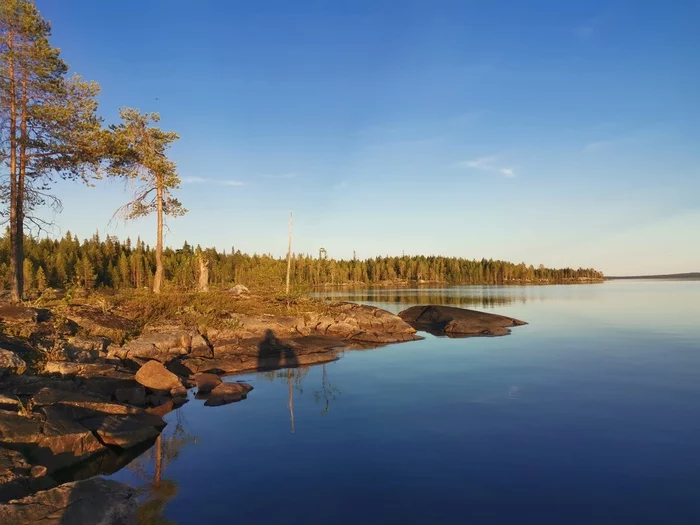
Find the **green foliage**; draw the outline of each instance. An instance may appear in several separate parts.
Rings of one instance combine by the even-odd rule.
[[[166,153],[172,143],[180,138],[176,133],[163,131],[151,124],[160,122],[160,116],[156,113],[141,113],[138,109],[122,108],[120,111],[121,123],[110,127],[110,159],[108,174],[114,177],[123,177],[130,181],[134,188],[133,200],[118,210],[118,214],[127,220],[139,218],[156,211],[158,204],[158,189],[162,190],[162,202],[165,215],[174,216],[181,216],[187,211],[171,193],[179,187],[180,182],[175,163],[166,157]]]
[[[378,257],[362,261],[350,260],[318,259],[308,255],[295,255],[292,261],[292,298],[301,297],[315,286],[350,283],[369,285],[422,281],[458,284],[558,283],[601,280],[603,275],[594,269],[551,269],[491,260],[473,260],[435,256]],[[121,242],[114,237],[108,236],[103,240],[96,234],[82,242],[68,231],[62,239],[37,239],[27,236],[25,243],[27,264],[36,269],[35,281],[38,289],[40,271],[47,286],[61,289],[76,284],[90,288],[141,289],[150,285],[155,268],[155,251],[141,240]],[[286,268],[286,259],[264,255],[220,252],[210,249],[204,251],[210,263],[210,280],[212,287],[224,289],[236,283],[244,284],[261,295],[283,294]],[[198,273],[196,250],[186,243],[179,249],[165,248],[163,256],[167,289],[196,290]],[[0,238],[0,282],[8,287],[10,243],[8,234]]]

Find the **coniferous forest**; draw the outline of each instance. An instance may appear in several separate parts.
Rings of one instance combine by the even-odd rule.
[[[292,282],[299,287],[352,283],[363,284],[395,283],[401,281],[421,281],[457,284],[557,283],[601,280],[604,276],[594,269],[551,269],[495,260],[471,260],[460,258],[436,256],[414,256],[380,257],[363,260],[343,260],[299,254],[292,257]],[[60,240],[26,237],[25,242],[24,277],[26,291],[42,291],[47,288],[77,287],[89,289],[103,288],[126,289],[152,287],[155,273],[155,250],[140,240],[121,242],[113,236],[102,238],[97,234],[82,240],[68,232]],[[281,289],[286,273],[286,260],[268,255],[248,255],[234,250],[218,252],[212,249],[202,250],[186,243],[179,249],[164,248],[163,259],[165,281],[168,286],[186,289],[197,288],[200,254],[209,261],[211,285],[225,286],[235,283]],[[8,287],[11,277],[8,263],[10,247],[9,239],[6,234],[0,241],[0,278],[4,287]]]

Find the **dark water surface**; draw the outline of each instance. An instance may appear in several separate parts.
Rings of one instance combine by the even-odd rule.
[[[478,308],[519,318],[530,323],[501,338],[447,339],[427,335],[425,340],[366,351],[347,352],[339,361],[324,366],[230,377],[249,381],[255,388],[246,401],[212,409],[193,399],[169,417],[162,448],[161,482],[154,488],[155,448],[112,477],[144,488],[148,497],[141,509],[144,523],[162,523],[160,516],[179,524],[222,523],[280,524],[293,523],[368,524],[383,523],[700,524],[700,282],[618,281],[595,285],[531,287],[463,287],[335,292],[335,297],[381,306],[395,312],[413,304],[439,303]]]

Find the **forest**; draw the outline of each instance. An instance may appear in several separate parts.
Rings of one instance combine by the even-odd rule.
[[[364,260],[337,260],[325,257],[322,250],[320,256],[297,254],[292,255],[291,281],[297,288],[321,285],[397,283],[403,281],[461,284],[558,283],[602,280],[604,275],[594,269],[552,269],[496,260],[470,260],[461,258],[434,256],[377,257]],[[109,235],[103,239],[96,233],[91,238],[82,240],[68,232],[60,239],[26,237],[25,242],[24,276],[26,290],[40,292],[48,288],[121,289],[152,288],[156,269],[155,250],[139,239],[122,241]],[[179,249],[165,248],[163,252],[165,286],[194,290],[197,286],[200,256],[208,261],[210,281],[213,286],[224,287],[235,283],[280,291],[286,278],[286,260],[268,255],[250,255],[231,250],[227,252],[199,248],[186,243]],[[10,249],[9,235],[0,238],[0,278],[4,286],[8,286],[11,278],[8,262]]]

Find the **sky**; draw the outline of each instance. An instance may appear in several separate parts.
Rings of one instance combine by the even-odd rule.
[[[106,123],[116,122],[122,105],[160,113],[162,127],[181,136],[170,152],[183,182],[176,194],[190,212],[169,222],[166,245],[190,244],[278,255],[286,253],[289,213],[294,212],[294,252],[317,253],[321,246],[334,258],[417,254],[499,259],[553,267],[595,267],[609,275],[700,271],[700,30],[700,1],[491,1],[300,1],[35,0],[43,16],[53,22],[53,42],[73,71],[101,84],[100,111]],[[98,181],[93,188],[65,182],[55,188],[64,203],[56,234],[139,236],[151,244],[155,241],[155,216],[127,224],[109,223],[114,210],[130,198],[123,181]]]

